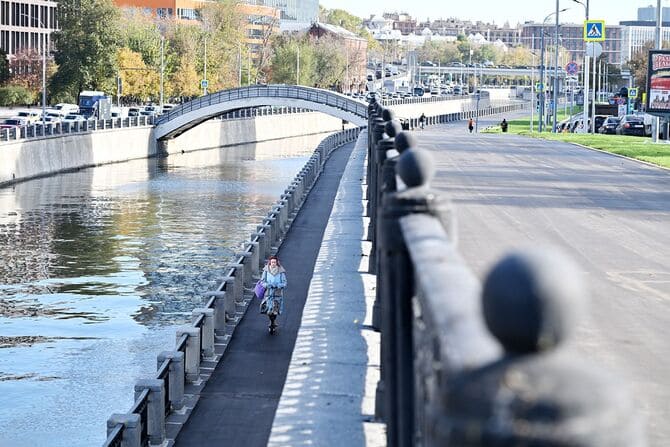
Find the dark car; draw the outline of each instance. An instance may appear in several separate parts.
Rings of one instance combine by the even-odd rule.
[[[606,119],[598,129],[598,132],[602,134],[616,134],[616,128],[621,120],[617,117],[610,116]]]
[[[620,121],[616,129],[616,135],[626,135],[645,136],[645,127],[643,118],[637,116],[631,115],[625,115]]]

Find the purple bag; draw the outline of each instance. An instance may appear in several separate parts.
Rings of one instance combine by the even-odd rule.
[[[256,284],[254,290],[255,293],[257,297],[261,299],[263,298],[265,293],[265,289],[262,284],[262,280],[259,280]]]

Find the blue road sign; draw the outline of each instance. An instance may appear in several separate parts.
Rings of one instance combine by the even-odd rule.
[[[584,23],[584,41],[589,42],[599,42],[605,40],[605,21],[601,20],[586,20]]]
[[[567,64],[565,68],[566,73],[570,75],[576,75],[579,71],[579,66],[576,62],[572,61]]]
[[[201,88],[204,88],[202,89],[208,88],[208,80],[203,79],[202,81],[201,79]]]
[[[638,94],[638,89],[636,88],[629,88],[628,91],[628,97],[631,98],[637,98]]]

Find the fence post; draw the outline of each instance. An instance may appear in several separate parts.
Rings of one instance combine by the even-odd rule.
[[[145,389],[149,390],[148,398],[147,419],[147,433],[149,437],[149,445],[159,445],[163,444],[166,435],[165,420],[165,394],[164,381],[157,379],[142,379],[137,381],[134,387],[135,395],[136,400]]]
[[[206,358],[212,358],[215,356],[214,347],[214,309],[208,308],[196,308],[192,310],[192,321],[195,321],[201,314],[205,317],[201,329],[201,346],[202,356]]]
[[[183,326],[176,329],[176,340],[178,341],[182,335],[188,335],[185,351],[185,370],[186,380],[193,383],[199,381],[200,356],[200,329],[190,326]]]
[[[179,351],[162,351],[157,358],[157,364],[159,368],[165,360],[169,360],[169,380],[168,378],[169,388],[167,391],[172,409],[179,411],[184,407],[184,353]]]
[[[131,413],[125,414],[116,413],[111,415],[107,422],[107,434],[109,435],[111,432],[117,425],[122,424],[124,428],[123,429],[121,447],[141,447],[141,430],[140,415]]]

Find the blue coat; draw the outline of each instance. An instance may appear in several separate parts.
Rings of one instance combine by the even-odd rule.
[[[285,271],[281,266],[276,275],[273,275],[266,266],[263,270],[261,281],[266,290],[264,300],[268,309],[272,309],[274,305],[275,299],[279,304],[279,314],[283,313],[283,289],[286,287],[287,283]]]

